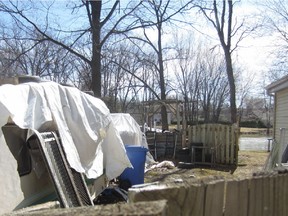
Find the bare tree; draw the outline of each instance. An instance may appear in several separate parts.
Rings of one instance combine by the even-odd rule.
[[[288,2],[279,0],[266,0],[260,3],[263,7],[262,15],[265,21],[264,30],[267,34],[274,36],[275,40],[269,45],[275,47],[275,50],[272,51],[275,56],[275,60],[274,60],[271,68],[268,73],[268,77],[270,81],[274,81],[279,79],[285,75],[287,75],[288,60],[287,56],[288,52],[288,29],[287,31],[288,25]]]
[[[210,68],[211,72],[211,76],[213,77],[212,82],[212,86],[215,86],[214,91],[212,95],[211,106],[211,113],[212,111],[211,121],[215,123],[218,123],[220,119],[220,115],[223,111],[223,107],[229,96],[229,84],[226,78],[225,77],[226,68],[224,59],[220,58],[219,60],[219,55],[216,53],[213,58],[209,59],[211,60]]]
[[[135,44],[142,42],[146,44],[148,48],[146,49],[150,49],[155,53],[157,61],[156,64],[152,63],[154,67],[157,72],[158,79],[158,85],[160,86],[161,114],[162,125],[162,129],[168,129],[167,112],[166,102],[167,90],[166,88],[167,84],[167,79],[165,76],[165,62],[167,61],[164,56],[167,49],[167,47],[164,47],[164,41],[163,36],[165,29],[164,23],[171,22],[172,18],[179,14],[182,11],[186,9],[190,5],[190,1],[187,1],[184,5],[178,4],[182,2],[170,0],[166,1],[161,1],[153,0],[143,2],[143,6],[145,10],[136,11],[135,16],[142,26],[143,34],[144,37],[138,36],[140,35],[126,36],[132,41],[136,41]],[[152,37],[148,32],[148,30],[153,31],[156,38],[154,41]],[[144,53],[148,51],[143,51]]]
[[[200,102],[202,106],[204,118],[204,122],[218,122],[223,105],[227,97],[227,91],[228,83],[225,77],[226,68],[223,59],[216,53],[214,53],[209,50],[204,50],[201,56],[200,63],[201,76],[199,82],[199,86]]]
[[[56,45],[49,41],[45,40],[39,44],[35,41],[19,40],[17,38],[17,32],[13,32],[15,33],[14,38],[7,40],[4,36],[0,48],[3,52],[2,60],[1,75],[5,74],[8,70],[10,75],[21,74],[25,74],[29,75],[38,76],[61,83],[71,82],[70,77],[72,77],[73,73],[75,67],[79,67],[75,63],[74,58],[64,49]],[[39,35],[39,40],[41,40],[41,35]]]
[[[191,39],[191,34],[189,34],[189,38],[181,37],[180,41],[176,36],[174,40],[176,43],[176,61],[175,59],[176,82],[175,86],[177,86],[183,95],[184,103],[184,111],[186,114],[186,119],[192,123],[196,123],[199,119],[199,111],[202,111],[205,122],[219,122],[220,116],[223,106],[229,95],[228,92],[228,82],[226,78],[226,71],[225,62],[223,56],[214,50],[209,49],[209,44],[207,41]]]
[[[188,122],[197,122],[198,116],[199,92],[199,87],[201,72],[198,68],[199,68],[199,63],[201,59],[201,52],[202,48],[200,43],[196,41],[189,35],[189,39],[183,36],[175,35],[174,41],[175,41],[175,52],[174,68],[176,79],[175,88],[182,96],[178,95],[179,97],[184,99],[184,109],[183,111]]]
[[[242,120],[243,114],[245,110],[245,102],[247,98],[251,93],[252,87],[253,87],[255,91],[257,89],[256,86],[252,86],[252,84],[254,79],[254,75],[252,74],[246,75],[248,76],[244,77],[242,71],[243,73],[244,68],[239,67],[235,67],[235,76],[236,86],[236,90],[238,105],[237,110],[238,108],[238,112],[239,124]],[[262,85],[261,88],[262,89],[263,89]]]
[[[123,112],[127,111],[131,102],[136,100],[137,94],[140,90],[144,86],[141,81],[134,77],[141,77],[142,71],[141,73],[142,64],[135,55],[138,56],[134,45],[133,47],[131,43],[123,42],[119,43],[112,47],[108,47],[103,50],[103,55],[105,55],[105,58],[103,62],[103,68],[105,91],[104,97],[109,100],[113,111]],[[126,73],[128,69],[129,73]]]
[[[243,21],[237,24],[237,19],[233,20],[233,13],[234,3],[237,3],[237,1],[229,0],[224,0],[220,1],[214,0],[212,2],[212,6],[208,5],[211,1],[200,1],[200,4],[196,4],[200,10],[204,15],[208,21],[212,24],[217,33],[221,46],[224,52],[226,65],[226,71],[229,84],[230,94],[230,105],[231,119],[231,123],[236,123],[237,121],[236,93],[235,79],[234,75],[232,59],[232,54],[234,50],[238,47],[238,45],[250,32],[254,31],[255,27],[243,29],[245,22]],[[233,38],[236,38],[233,47],[232,40]],[[232,23],[235,21],[235,24]]]
[[[83,2],[75,1],[63,2],[62,3],[61,7],[69,5],[74,23],[75,29],[67,28],[72,26],[72,24],[68,25],[64,22],[59,22],[55,24],[55,21],[53,16],[55,12],[55,3],[60,4],[62,2],[52,2],[48,1],[33,3],[18,1],[2,1],[0,4],[0,12],[4,16],[8,14],[16,26],[24,32],[30,33],[29,37],[26,35],[17,39],[35,41],[35,43],[40,43],[46,40],[51,42],[65,49],[90,66],[91,70],[91,87],[95,95],[96,96],[101,97],[101,50],[104,45],[112,34],[114,34],[124,19],[128,17],[142,2],[140,1],[136,3],[132,1],[123,9],[118,17],[115,16],[116,10],[119,5],[120,1],[116,0],[109,9],[109,5],[107,5],[108,12],[102,8],[104,3],[101,0],[97,1],[92,0],[90,1],[83,0]],[[85,10],[88,17],[86,21],[86,25],[79,25],[79,20],[77,23],[77,19],[81,20],[84,14]],[[134,28],[134,25],[130,23],[124,26],[122,31],[127,31]],[[40,20],[35,15],[41,12],[41,18]],[[69,37],[69,41],[63,39]],[[39,40],[39,35],[41,35],[41,40]],[[62,25],[66,26],[66,30]],[[69,15],[66,10],[67,15]]]

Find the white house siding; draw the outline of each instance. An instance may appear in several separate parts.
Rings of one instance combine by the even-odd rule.
[[[277,142],[280,142],[280,128],[286,128],[286,130],[284,142],[287,143],[288,143],[288,90],[287,88],[283,90],[277,92],[275,96],[275,111],[274,128],[275,138]]]

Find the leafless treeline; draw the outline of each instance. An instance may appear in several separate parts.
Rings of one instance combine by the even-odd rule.
[[[206,1],[176,1],[172,0],[158,1],[86,1],[66,1],[40,1],[36,4],[32,1],[4,1],[0,3],[1,24],[0,61],[0,68],[1,76],[12,76],[18,74],[34,75],[61,83],[71,84],[83,90],[93,90],[96,95],[103,98],[108,105],[112,112],[126,112],[143,101],[152,100],[158,100],[165,104],[165,99],[176,98],[183,100],[187,120],[196,122],[199,117],[199,109],[205,122],[218,122],[223,109],[227,110],[238,101],[242,102],[247,95],[249,87],[242,89],[243,81],[241,77],[241,71],[232,59],[233,53],[241,42],[248,34],[256,29],[255,25],[246,26],[245,22],[233,17],[232,8],[238,1],[211,1],[209,6]],[[214,26],[220,42],[218,47],[204,39],[195,39],[193,31],[199,27],[194,23],[193,10],[203,15],[203,22],[210,21]],[[166,107],[164,104],[161,109],[163,128],[168,128]],[[236,112],[234,117],[226,120],[236,122]],[[211,34],[200,28],[204,35]],[[243,106],[240,102],[237,110]],[[230,114],[237,111],[231,110]]]

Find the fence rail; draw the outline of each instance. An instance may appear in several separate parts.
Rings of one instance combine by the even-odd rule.
[[[235,125],[210,124],[200,124],[202,125],[189,126],[187,130],[188,132],[188,143],[189,147],[195,143],[203,143],[203,146],[207,148],[214,148],[214,159],[216,164],[235,165],[238,161],[238,152],[239,128]]]

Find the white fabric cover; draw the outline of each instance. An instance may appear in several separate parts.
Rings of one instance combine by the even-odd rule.
[[[88,178],[96,178],[103,173],[103,168],[105,168],[108,179],[112,179],[120,175],[126,167],[132,167],[126,153],[122,140],[111,119],[109,110],[101,100],[82,92],[75,88],[62,86],[52,82],[44,82],[42,83],[28,83],[17,85],[6,85],[0,86],[0,126],[6,125],[9,115],[14,123],[21,128],[35,129],[39,131],[45,131],[47,126],[55,125],[59,132],[69,164],[73,168],[79,172],[85,173]],[[1,148],[6,144],[1,130],[0,136]],[[7,158],[7,157],[0,152],[0,159]],[[2,168],[3,164],[0,162],[0,170],[4,170]]]
[[[145,134],[143,134],[139,125],[135,119],[128,113],[111,113],[112,122],[113,122],[121,137],[124,144],[128,145],[142,146],[149,150]],[[155,162],[152,155],[148,152],[147,151],[146,158],[146,165],[148,165]]]
[[[125,145],[130,145],[143,146],[147,148],[148,148],[147,143],[142,143],[142,138],[143,134],[137,122],[136,121],[130,114],[126,113],[111,113],[111,117],[113,122],[121,136],[122,140]]]

